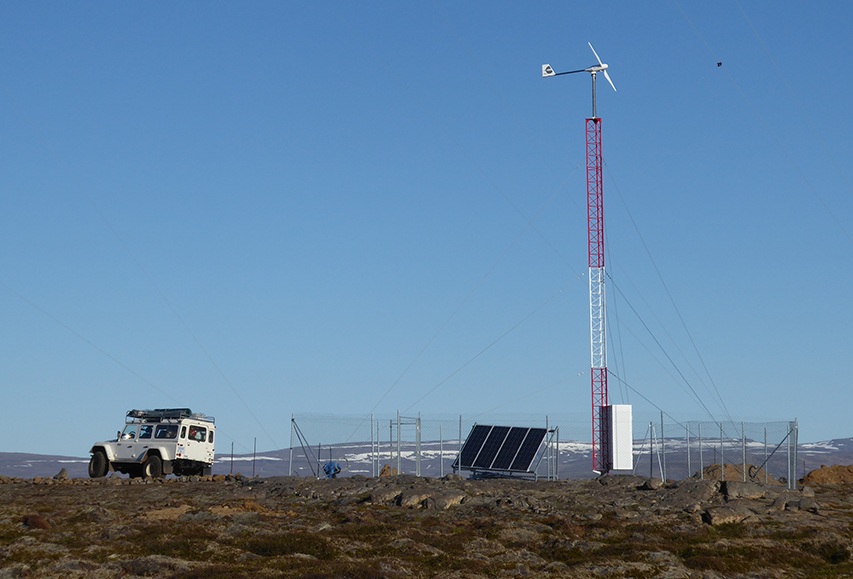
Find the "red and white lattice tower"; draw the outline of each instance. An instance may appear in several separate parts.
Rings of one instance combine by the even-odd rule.
[[[596,76],[600,71],[615,91],[615,87],[607,72],[608,65],[603,63],[590,43],[590,47],[599,64],[587,68],[563,72],[555,72],[549,64],[542,65],[542,77],[547,77],[586,72],[591,73],[592,87],[592,117],[586,119],[586,163],[588,226],[588,246],[591,376],[592,404],[592,461],[593,471],[605,473],[612,469],[612,458],[610,454],[611,428],[609,415],[606,330],[605,254],[603,182],[602,145],[602,122],[596,113]]]
[[[606,331],[605,254],[602,155],[602,120],[594,116],[586,119],[586,167],[587,189],[589,295],[592,410],[592,456],[593,470],[602,473],[609,471],[609,421],[606,414],[608,403],[608,383]]]

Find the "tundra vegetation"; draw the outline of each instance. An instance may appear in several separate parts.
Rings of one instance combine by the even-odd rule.
[[[666,482],[627,475],[565,481],[469,480],[454,476],[432,479],[409,476],[355,477],[321,480],[287,477],[252,479],[240,475],[154,479],[110,477],[100,479],[0,477],[0,577],[354,577],[506,577],[529,576],[574,577],[814,577],[853,576],[853,481],[823,468],[808,475],[794,492],[779,484],[693,479]]]

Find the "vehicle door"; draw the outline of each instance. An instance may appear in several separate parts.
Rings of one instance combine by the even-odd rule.
[[[138,437],[140,424],[127,424],[116,442],[116,459],[122,461],[135,460],[139,453],[139,447],[140,443]]]
[[[202,462],[212,462],[213,450],[213,429],[206,426],[195,424],[187,425],[187,435],[185,440],[183,453],[184,457],[190,460]]]

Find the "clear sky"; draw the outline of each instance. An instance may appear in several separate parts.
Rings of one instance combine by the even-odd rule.
[[[0,450],[85,455],[92,442],[112,436],[129,408],[185,406],[216,416],[224,444],[234,440],[238,451],[288,446],[291,413],[376,414],[587,413],[590,403],[583,119],[591,114],[589,74],[541,79],[543,62],[565,71],[595,64],[588,40],[609,65],[617,94],[600,79],[598,102],[604,137],[611,401],[633,403],[636,417],[666,412],[678,419],[800,420],[801,441],[848,437],[851,394],[846,364],[853,322],[851,154],[851,2],[700,2],[362,2],[2,3],[0,16]]]

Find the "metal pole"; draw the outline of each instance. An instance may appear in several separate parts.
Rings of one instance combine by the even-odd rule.
[[[444,475],[443,466],[443,425],[439,424],[440,451],[439,460],[440,472],[440,476],[442,479]]]
[[[701,422],[697,424],[699,449],[700,471],[700,480],[704,480],[704,470],[703,455],[702,450],[703,452],[701,429]]]
[[[687,477],[692,476],[691,469],[690,441],[689,423],[685,425],[686,437],[687,466]]]
[[[546,454],[546,462],[547,480],[552,480],[553,464],[553,456],[551,443],[552,441],[553,433],[550,433],[549,428],[549,419],[548,415],[545,416],[546,444],[545,452]]]
[[[786,488],[790,490],[791,488],[791,424],[789,421],[788,431],[786,439],[787,469],[787,473]]]
[[[664,414],[661,410],[661,450],[662,458],[661,479],[664,483],[666,480],[666,455],[665,446],[664,423]]]
[[[288,476],[293,476],[293,442],[295,419],[293,413],[291,416],[290,443],[289,450],[289,457]]]
[[[654,432],[653,430],[654,426],[652,421],[650,421],[649,429],[650,445],[650,474],[649,479],[653,478],[654,453]]]
[[[462,415],[459,415],[459,439],[458,437],[459,453],[460,459],[461,461],[462,439]],[[460,466],[461,468],[461,464],[460,462]]]
[[[720,426],[720,453],[721,475],[721,481],[725,481],[725,463],[723,451],[723,426],[721,421]]]
[[[371,464],[371,475],[375,477],[375,447],[374,434],[373,423],[374,417],[372,412],[370,415],[370,432],[371,440],[370,438],[371,446],[370,458]]]
[[[401,422],[399,410],[397,412],[397,471],[398,475],[401,474]]]
[[[768,449],[767,442],[767,429],[765,425],[764,430],[764,468],[763,466],[764,471],[764,475],[765,485],[769,484],[768,483],[768,479],[767,456]]]
[[[746,465],[746,453],[745,432],[744,423],[742,420],[742,456],[743,482],[746,482],[747,478]]]
[[[234,454],[234,443],[232,440],[231,447],[231,457],[230,474],[233,474]]]
[[[793,424],[794,434],[793,444],[794,466],[794,476],[793,485],[791,488],[792,490],[796,490],[796,465],[798,454],[798,422],[796,417]],[[806,474],[804,468],[804,476]]]
[[[421,477],[421,418],[419,412],[416,421],[416,476]]]
[[[255,478],[256,466],[256,437],[254,438],[253,447],[252,476],[252,478]]]
[[[556,453],[555,476],[555,480],[559,480],[559,458],[560,454],[559,445],[559,428],[557,425],[556,430],[557,440],[556,449]]]

